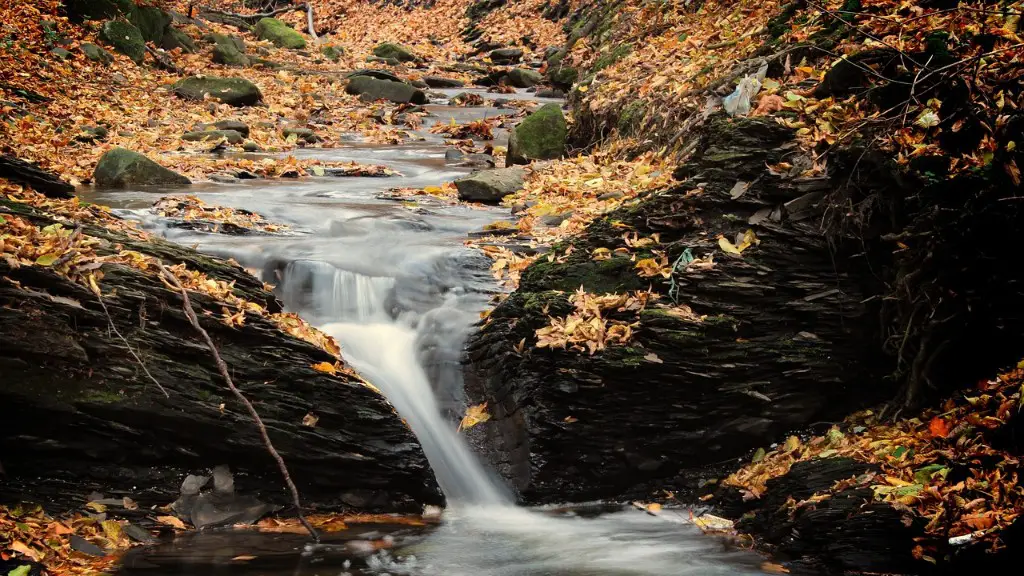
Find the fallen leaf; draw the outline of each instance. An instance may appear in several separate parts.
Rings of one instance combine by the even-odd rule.
[[[171,526],[177,529],[186,530],[187,528],[183,521],[176,517],[172,516],[158,516],[155,520],[160,523],[166,525]]]
[[[458,427],[459,431],[470,428],[490,419],[490,414],[486,412],[487,403],[485,402],[481,404],[469,407],[466,412]]]

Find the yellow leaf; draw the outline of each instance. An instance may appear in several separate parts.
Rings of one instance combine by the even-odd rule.
[[[102,513],[106,511],[106,506],[98,502],[87,502],[86,507],[98,513]]]
[[[166,525],[171,526],[177,529],[184,530],[187,528],[181,519],[173,516],[157,516],[156,521],[162,524]]]
[[[459,425],[458,430],[467,429],[490,419],[490,414],[486,412],[487,404],[485,401],[484,403],[474,406],[469,407]]]
[[[105,520],[100,523],[107,538],[115,542],[115,543],[121,539],[122,533],[122,526],[117,520]]]
[[[240,556],[233,557],[232,560],[235,561],[247,561],[252,560],[257,558],[256,556],[250,555],[238,555]]]
[[[741,251],[727,239],[724,236],[720,235],[718,237],[718,243],[721,249],[726,252],[734,255],[741,256]]]
[[[315,427],[318,422],[319,418],[313,412],[309,412],[302,418],[302,425],[311,428]]]
[[[38,551],[28,546],[24,543],[20,541],[13,541],[9,546],[10,549],[20,553],[34,561],[38,561],[42,558],[42,554]]]
[[[37,258],[35,263],[41,266],[50,266],[58,259],[58,255],[53,253],[48,253],[50,254],[45,254]]]
[[[333,375],[337,375],[337,370],[334,364],[326,362],[322,362],[312,365],[312,368],[320,372],[327,373]]]
[[[580,85],[576,88],[579,92],[586,93],[589,89],[590,88],[586,85]]]

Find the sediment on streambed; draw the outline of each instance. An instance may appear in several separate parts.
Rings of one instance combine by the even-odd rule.
[[[0,224],[9,245],[22,240],[23,233],[37,236],[31,249],[51,246],[56,258],[38,257],[35,264],[19,262],[18,249],[0,261],[0,413],[0,449],[5,477],[0,495],[6,502],[35,501],[56,509],[82,506],[88,492],[129,496],[143,505],[167,505],[177,497],[183,476],[226,464],[234,471],[237,490],[275,504],[290,504],[278,471],[247,412],[226,387],[210,353],[184,315],[180,294],[153,271],[157,262],[195,276],[203,286],[190,287],[190,302],[237,382],[263,418],[308,507],[320,510],[417,510],[443,499],[417,440],[386,400],[340,364],[335,344],[292,315],[281,314],[281,305],[265,285],[235,264],[142,233],[106,214],[107,226],[93,217],[107,213],[68,201],[53,201],[22,191],[20,201],[0,195]],[[81,279],[88,273],[99,279],[95,287]]]

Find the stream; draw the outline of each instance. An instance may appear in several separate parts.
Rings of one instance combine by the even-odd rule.
[[[761,557],[703,533],[690,523],[688,510],[666,511],[657,516],[627,506],[601,505],[537,508],[517,507],[500,482],[477,459],[455,429],[465,406],[459,362],[462,346],[497,287],[489,272],[490,259],[463,245],[467,235],[510,216],[508,209],[449,206],[425,196],[410,203],[378,198],[387,188],[436,186],[470,171],[445,165],[443,136],[427,133],[430,123],[454,121],[462,123],[507,112],[489,107],[457,108],[439,102],[427,106],[432,115],[417,132],[425,140],[401,145],[374,145],[356,141],[342,148],[297,150],[295,156],[386,165],[403,175],[389,178],[308,178],[196,184],[188,191],[210,204],[244,208],[305,233],[279,236],[234,236],[199,233],[169,226],[148,209],[168,190],[84,191],[82,199],[107,205],[177,242],[235,260],[275,287],[287,310],[295,311],[339,340],[345,360],[386,395],[417,435],[449,503],[439,526],[417,527],[399,523],[354,525],[314,546],[300,535],[228,530],[186,534],[173,541],[133,550],[123,558],[120,575],[190,574],[286,575],[402,574],[426,576],[655,575],[760,574]],[[522,91],[509,98],[533,98]]]

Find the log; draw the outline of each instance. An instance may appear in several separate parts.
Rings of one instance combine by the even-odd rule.
[[[0,177],[22,185],[30,186],[35,190],[51,198],[66,199],[72,198],[75,193],[75,187],[55,174],[43,169],[36,164],[6,155],[0,155]]]
[[[277,470],[243,406],[227,390],[214,360],[182,310],[182,297],[153,275],[125,266],[104,264],[101,285],[110,318],[169,394],[165,398],[148,379],[122,341],[109,329],[108,318],[93,292],[41,266],[12,267],[0,261],[0,447],[7,475],[0,489],[0,501],[34,500],[60,507],[80,506],[89,492],[129,495],[144,507],[174,501],[183,476],[226,463],[235,472],[237,490],[276,504],[290,504]],[[326,375],[311,368],[315,363],[335,361],[333,356],[313,345],[285,334],[268,320],[249,314],[243,326],[231,327],[220,321],[222,305],[203,293],[189,293],[193,309],[217,347],[238,386],[253,403],[310,509],[421,510],[425,503],[441,503],[443,499],[418,442],[385,399],[352,377]],[[235,265],[159,239],[143,242],[109,230],[83,225],[82,233],[100,239],[99,254],[128,249],[152,255],[171,265],[182,262],[217,279],[234,283],[238,295],[279,312],[280,303],[259,281]],[[56,221],[51,216],[17,203],[0,200],[0,215],[17,214],[42,227]],[[319,418],[314,428],[302,425],[303,417],[311,411]]]

